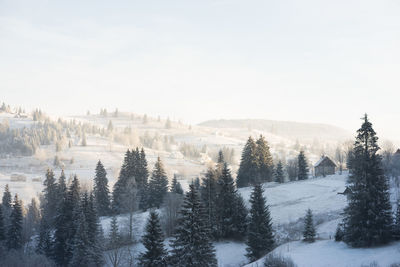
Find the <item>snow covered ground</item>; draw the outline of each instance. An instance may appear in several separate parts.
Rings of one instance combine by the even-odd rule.
[[[392,264],[400,264],[400,242],[395,242],[385,246],[373,248],[354,248],[348,247],[344,242],[336,242],[332,240],[321,240],[311,244],[300,241],[289,242],[276,248],[272,253],[291,258],[295,264],[299,267],[353,267],[370,266],[371,263],[375,263],[382,267],[388,267]],[[254,267],[263,266],[264,258],[263,258],[253,263],[245,266],[247,267]]]

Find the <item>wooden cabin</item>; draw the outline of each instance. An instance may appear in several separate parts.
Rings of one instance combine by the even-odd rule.
[[[336,168],[337,166],[333,160],[332,160],[327,156],[322,156],[320,160],[314,165],[314,173],[316,177],[321,176],[331,175],[335,174]]]

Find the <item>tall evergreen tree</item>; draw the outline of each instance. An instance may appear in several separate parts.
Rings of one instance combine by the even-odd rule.
[[[244,237],[246,232],[246,221],[247,211],[244,206],[243,201],[237,191],[235,187],[234,182],[227,164],[225,163],[222,171],[222,175],[218,179],[217,183],[218,183],[219,190],[216,201],[217,203],[217,208],[218,228],[219,237],[224,238],[235,238],[240,239]]]
[[[397,207],[395,215],[394,225],[393,230],[393,236],[395,240],[400,240],[400,198],[397,202]]]
[[[174,173],[174,175],[171,185],[170,192],[173,193],[183,195],[183,190],[181,184],[177,181],[177,177]]]
[[[258,174],[258,164],[256,154],[256,144],[251,136],[249,137],[247,142],[244,147],[239,168],[236,182],[238,187],[244,187],[256,183]]]
[[[14,200],[10,217],[10,225],[8,226],[7,241],[7,248],[10,249],[14,249],[18,250],[18,249],[22,248],[23,242],[22,231],[23,217],[22,210],[22,206],[17,194],[16,193]]]
[[[146,157],[144,149],[142,148],[140,152],[137,172],[138,186],[138,196],[140,200],[139,201],[139,208],[143,210],[147,209],[148,199],[148,178],[149,174],[148,169]]]
[[[211,168],[209,168],[206,173],[205,177],[202,179],[202,183],[200,191],[201,195],[201,199],[205,210],[208,226],[209,225],[211,233],[214,239],[218,238],[218,231],[217,208],[217,196],[218,192],[217,175],[217,171]]]
[[[41,254],[51,258],[54,256],[53,251],[53,242],[51,234],[51,229],[45,218],[43,218],[40,222],[38,240],[37,238],[36,253]]]
[[[168,191],[168,179],[162,162],[159,156],[155,164],[149,184],[149,207],[155,207],[159,208],[163,202],[165,196]]]
[[[5,188],[2,198],[2,207],[3,209],[4,223],[6,227],[9,223],[10,216],[12,207],[12,197],[9,188],[8,183],[7,185],[6,183]]]
[[[119,232],[117,219],[114,215],[111,220],[110,225],[109,240],[108,248],[111,249],[115,249],[119,247],[120,245],[121,237]]]
[[[125,202],[126,191],[128,183],[130,183],[130,180],[134,180],[135,178],[131,176],[132,174],[131,168],[132,164],[132,155],[130,150],[128,149],[125,155],[123,163],[121,167],[120,173],[117,181],[114,185],[113,192],[113,200],[112,205],[114,213],[121,213],[126,211],[125,206]]]
[[[269,146],[267,142],[263,136],[261,135],[257,141],[256,142],[256,150],[255,152],[258,163],[258,181],[261,182],[267,182],[265,181],[271,182],[273,178],[273,162]]]
[[[345,210],[344,227],[344,241],[354,247],[365,247],[384,244],[391,240],[392,220],[391,208],[388,182],[382,168],[381,156],[377,153],[380,148],[377,144],[378,138],[366,114],[365,114],[361,128],[357,131],[357,135],[350,161],[348,184],[351,193],[347,195],[348,201],[348,205]]]
[[[50,169],[48,169],[46,173],[46,177],[44,183],[43,196],[42,211],[43,217],[45,217],[51,228],[52,226],[53,228],[55,218],[57,213],[57,207],[59,199],[58,188],[55,177],[54,176],[54,172]]]
[[[77,230],[77,223],[79,220],[80,212],[80,187],[78,178],[75,175],[72,181],[64,198],[65,198],[58,210],[56,219],[55,223],[54,242],[54,253],[53,257],[57,264],[61,266],[67,266],[70,262],[73,255],[75,235]]]
[[[305,218],[305,222],[303,234],[303,240],[307,242],[314,242],[315,240],[316,233],[313,221],[313,217],[311,209],[308,209]]]
[[[2,243],[6,238],[6,231],[3,212],[3,207],[4,206],[0,205],[0,247]]]
[[[110,213],[110,191],[109,193],[107,174],[105,169],[103,165],[99,159],[96,168],[94,182],[94,191],[95,205],[97,209],[97,213],[101,216],[109,215]]]
[[[284,181],[284,173],[283,166],[281,161],[279,161],[276,167],[275,174],[275,181],[279,183],[283,183]]]
[[[181,211],[181,217],[173,239],[171,243],[172,251],[169,264],[173,266],[182,267],[190,266],[195,267],[217,266],[217,261],[212,243],[210,242],[209,231],[207,223],[204,219],[205,217],[204,210],[201,204],[199,196],[193,185],[190,185],[189,191],[186,193],[183,205]]]
[[[91,266],[90,247],[88,235],[88,228],[83,211],[81,210],[80,214],[76,217],[78,218],[76,235],[75,235],[74,239],[73,252],[71,261],[71,265],[74,266]]]
[[[309,171],[306,157],[304,153],[304,151],[300,151],[299,155],[298,156],[298,180],[303,180],[308,179],[308,173]]]
[[[10,193],[8,184],[6,184],[2,199],[2,204],[4,209],[7,210],[11,210],[12,204],[12,198],[11,193]]]
[[[164,246],[163,240],[164,240],[159,218],[155,211],[150,211],[149,218],[146,227],[144,236],[142,238],[142,242],[145,248],[145,252],[140,255],[140,266],[148,267],[157,266],[166,266],[166,260],[167,252]]]
[[[247,248],[247,257],[252,261],[256,260],[273,249],[274,245],[274,239],[272,227],[272,220],[270,215],[269,208],[263,195],[264,190],[260,184],[256,184],[254,188],[250,198],[251,207],[250,212],[250,216],[248,229]]]

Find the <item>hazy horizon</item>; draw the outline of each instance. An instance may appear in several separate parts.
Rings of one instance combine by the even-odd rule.
[[[22,1],[0,0],[0,84],[1,100],[13,106],[22,106],[30,110],[39,107],[49,114],[63,115],[85,114],[87,110],[97,114],[102,106],[111,111],[118,108],[122,111],[166,117],[192,124],[212,119],[266,119],[331,124],[355,133],[361,123],[360,119],[365,112],[369,114],[379,137],[397,140],[400,135],[398,104],[399,94],[400,31],[400,3],[393,1],[338,1],[327,3],[316,1],[288,1],[282,2],[248,1],[145,1],[121,1],[110,7],[106,1],[70,1],[66,3],[55,1]]]

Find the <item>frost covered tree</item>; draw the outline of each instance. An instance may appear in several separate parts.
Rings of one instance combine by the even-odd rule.
[[[246,219],[247,215],[247,211],[244,205],[242,197],[238,193],[235,187],[234,182],[227,164],[225,163],[223,168],[222,173],[217,182],[219,189],[218,194],[216,199],[217,207],[217,213],[216,211],[218,226],[218,236],[222,238],[228,238],[243,239],[245,236],[247,223]]]
[[[400,240],[400,198],[397,202],[397,208],[395,213],[395,217],[393,229],[393,236],[395,240]]]
[[[283,166],[281,161],[280,160],[277,164],[275,172],[275,181],[279,183],[283,183],[284,181],[284,173]]]
[[[315,240],[316,233],[313,221],[313,217],[311,209],[308,209],[305,217],[305,221],[303,235],[303,240],[307,242],[314,242]]]
[[[170,192],[173,193],[183,195],[183,190],[181,184],[177,181],[177,177],[174,173],[174,175],[171,185]]]
[[[200,202],[200,198],[193,185],[189,185],[189,190],[186,194],[181,212],[181,217],[173,239],[171,242],[172,249],[169,264],[173,266],[182,267],[190,266],[197,267],[217,266],[217,261],[214,248],[210,240],[209,230],[205,218],[204,210]]]
[[[22,232],[23,226],[23,218],[21,201],[18,199],[18,195],[16,194],[14,198],[14,200],[10,217],[10,222],[8,227],[6,245],[9,250],[13,249],[18,250],[18,249],[22,248],[23,242]]]
[[[298,156],[298,180],[303,180],[308,179],[308,172],[309,172],[307,160],[305,155],[304,151],[300,151],[300,152]]]
[[[238,187],[245,187],[256,182],[258,171],[258,165],[256,155],[256,144],[251,136],[249,137],[243,149],[239,168],[236,182]]]
[[[8,184],[6,184],[2,198],[2,204],[4,220],[4,224],[7,225],[9,224],[9,218],[11,213],[12,203],[12,197],[9,188]]]
[[[109,215],[110,213],[110,194],[108,184],[107,174],[105,169],[103,165],[100,160],[99,160],[96,167],[94,181],[94,187],[93,191],[95,200],[95,204],[97,209],[97,213],[101,216]]]
[[[45,218],[42,218],[40,222],[39,229],[38,238],[37,236],[36,253],[44,255],[48,257],[48,258],[52,258],[54,256],[53,253],[53,242],[51,233],[51,229],[48,223]]]
[[[207,171],[204,178],[202,180],[202,184],[200,189],[201,197],[202,202],[205,209],[206,216],[208,225],[209,225],[211,233],[215,240],[218,236],[218,231],[217,208],[217,197],[218,191],[217,176],[218,172],[210,167]]]
[[[67,266],[70,262],[73,255],[75,235],[77,230],[77,225],[75,224],[79,221],[80,211],[80,187],[78,178],[75,175],[67,191],[63,197],[64,199],[58,208],[57,212],[57,216],[55,221],[54,242],[54,251],[53,258],[57,264],[63,266]]]
[[[160,158],[161,157],[158,157],[153,170],[149,183],[149,200],[148,207],[155,207],[159,208],[163,202],[165,196],[168,191],[168,180],[164,166]]]
[[[263,195],[264,191],[262,185],[258,184],[254,186],[250,199],[251,208],[250,209],[250,215],[248,228],[247,245],[247,256],[250,261],[254,261],[272,250],[274,246],[274,239],[272,227],[272,221],[268,205],[266,204],[266,200]]]
[[[146,225],[145,232],[142,238],[142,242],[145,248],[144,252],[140,254],[139,261],[140,261],[139,265],[145,267],[160,266],[166,266],[166,262],[167,252],[164,246],[164,240],[159,218],[159,217],[155,211],[151,211],[149,215],[148,221]]]
[[[273,162],[269,146],[267,142],[263,136],[261,135],[257,141],[256,142],[256,147],[255,154],[258,164],[258,182],[268,182],[272,181],[273,177]]]
[[[53,227],[54,220],[57,213],[57,208],[59,196],[58,191],[58,187],[54,176],[54,172],[50,169],[48,169],[46,173],[46,176],[44,182],[43,196],[43,200],[41,204],[43,218],[44,216],[51,227]]]
[[[3,209],[2,205],[0,205],[0,248],[3,242],[6,238],[6,233],[5,222],[4,218]]]
[[[347,195],[348,201],[348,205],[345,209],[344,214],[345,215],[344,222],[345,227],[344,232],[344,241],[354,247],[366,247],[384,244],[389,242],[392,238],[392,217],[388,182],[383,170],[381,157],[378,153],[379,147],[377,143],[378,138],[366,114],[365,114],[361,128],[357,131],[357,135],[351,157],[348,159],[350,164],[349,171],[349,175],[347,183],[351,193]]]
[[[78,217],[76,234],[73,243],[73,255],[71,261],[71,266],[90,266],[91,261],[90,260],[89,244],[88,235],[88,228],[83,211],[81,210]]]

